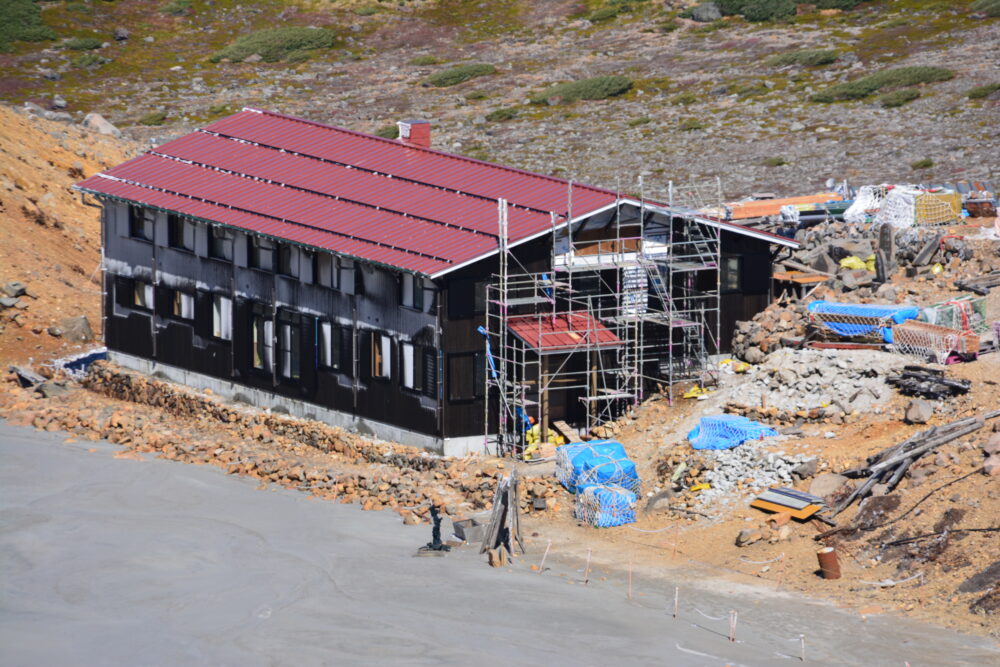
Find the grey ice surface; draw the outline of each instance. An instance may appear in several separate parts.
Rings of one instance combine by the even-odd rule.
[[[799,663],[799,634],[805,632],[807,664],[904,665],[1000,665],[1000,653],[991,642],[889,617],[862,618],[831,606],[715,580],[635,580],[636,599],[627,601],[621,576],[612,573],[583,587],[578,565],[551,557],[542,576],[528,569],[541,553],[525,555],[513,569],[490,569],[472,548],[459,549],[441,558],[414,558],[415,549],[431,537],[428,526],[403,526],[395,514],[318,501],[291,490],[257,490],[257,481],[223,474],[218,468],[155,460],[113,459],[118,447],[107,443],[62,443],[65,434],[40,433],[0,422],[0,665],[351,665],[355,664],[550,665],[656,664],[661,665],[767,665]],[[736,644],[727,639],[730,609],[739,611]],[[679,619],[671,618],[674,583],[682,588]]]

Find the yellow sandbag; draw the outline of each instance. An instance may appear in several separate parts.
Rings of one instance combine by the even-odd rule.
[[[854,256],[848,256],[839,261],[839,265],[843,268],[854,270],[861,269],[867,269],[865,262],[858,257]]]
[[[876,259],[875,255],[870,255],[865,261],[865,267],[869,272],[875,272],[876,268]]]

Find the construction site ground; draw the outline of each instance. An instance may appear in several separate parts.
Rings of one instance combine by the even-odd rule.
[[[763,529],[763,539],[742,549],[733,543],[740,529],[763,526],[768,516],[743,504],[717,515],[711,506],[697,508],[697,498],[679,498],[712,518],[663,510],[640,515],[638,523],[610,529],[585,527],[572,517],[572,496],[558,489],[546,465],[518,464],[548,508],[523,518],[530,552],[523,562],[534,564],[551,538],[551,557],[583,562],[589,553],[603,576],[620,578],[630,566],[637,575],[712,578],[722,590],[739,582],[767,590],[795,592],[830,601],[863,616],[902,615],[1000,641],[997,611],[978,615],[969,608],[984,592],[958,592],[960,584],[984,572],[1000,558],[1000,533],[956,533],[937,543],[933,554],[878,548],[879,542],[951,529],[995,526],[1000,513],[1000,479],[975,472],[983,462],[982,445],[996,420],[975,434],[942,448],[946,456],[917,486],[906,479],[895,493],[900,503],[885,518],[899,516],[935,488],[970,474],[927,498],[916,511],[887,529],[835,540],[845,576],[832,582],[817,576],[815,526],[795,523],[788,538],[772,543]],[[116,399],[70,382],[66,394],[45,398],[17,386],[9,374],[0,388],[0,418],[52,432],[71,431],[66,442],[74,446],[110,437],[125,448],[115,457],[142,459],[147,451],[169,459],[216,464],[233,473],[260,477],[263,488],[273,481],[332,502],[356,501],[366,509],[391,508],[407,523],[426,521],[428,502],[439,502],[454,518],[484,511],[497,478],[512,468],[513,462],[478,458],[443,463],[437,468],[415,468],[416,454],[404,452],[393,464],[386,452],[407,449],[381,444],[374,464],[361,439],[351,434],[325,435],[344,447],[326,451],[292,435],[282,436],[241,416],[230,426],[207,414],[180,414],[170,406]],[[19,279],[33,291],[17,318],[4,310],[0,332],[0,362],[40,365],[47,359],[89,347],[48,334],[47,328],[69,315],[85,314],[99,337],[100,291],[94,271],[100,261],[98,211],[84,206],[66,189],[74,181],[123,158],[135,149],[129,145],[77,134],[63,125],[31,120],[0,107],[0,186],[0,284]],[[802,435],[780,442],[782,450],[817,455],[822,471],[840,471],[928,426],[904,425],[901,415],[909,399],[896,395],[880,414],[859,414],[843,424],[805,423]],[[722,397],[677,401],[672,407],[662,396],[649,398],[632,419],[620,420],[615,434],[638,464],[644,495],[659,481],[658,463],[673,451],[689,451],[685,436],[700,415],[720,413]],[[1000,354],[992,353],[972,363],[948,366],[947,375],[973,380],[970,393],[946,401],[930,425],[1000,408]],[[900,279],[896,286],[913,289],[920,302],[929,303],[958,293],[946,290],[947,276],[937,281]],[[310,470],[320,470],[323,488],[308,484]],[[857,504],[836,519],[841,525],[854,520]],[[887,580],[902,580],[917,572],[923,576],[897,585],[872,585]],[[192,390],[202,401],[215,402],[215,398]],[[744,382],[744,376],[726,376],[725,382]],[[231,406],[241,415],[253,412],[244,406]]]

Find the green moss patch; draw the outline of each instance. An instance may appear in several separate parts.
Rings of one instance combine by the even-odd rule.
[[[64,47],[71,50],[78,50],[82,51],[98,49],[102,46],[103,42],[99,39],[91,37],[84,37],[80,38],[74,38],[65,42]]]
[[[922,158],[922,159],[915,161],[910,164],[911,169],[916,170],[928,169],[934,166],[934,161],[930,158]]]
[[[815,67],[830,64],[837,60],[837,52],[832,49],[816,49],[812,50],[805,50],[790,52],[774,55],[767,60],[767,64],[773,66],[801,65],[802,66]]]
[[[514,119],[519,115],[516,109],[508,107],[509,108],[502,108],[494,110],[485,116],[486,120],[492,122],[502,122]]]
[[[191,8],[192,3],[191,0],[171,0],[169,2],[160,7],[160,12],[172,16],[182,16],[187,14]]]
[[[970,99],[985,99],[1000,89],[1000,82],[992,83],[977,86],[967,91],[966,95]]]
[[[974,11],[983,13],[991,17],[1000,17],[1000,0],[976,0],[971,6]]]
[[[893,108],[902,106],[920,97],[920,92],[912,88],[904,88],[881,95],[878,100],[881,105],[886,108]]]
[[[435,87],[450,87],[481,76],[495,74],[497,70],[493,65],[484,63],[471,63],[450,68],[436,73],[426,78],[424,84]]]
[[[377,136],[389,139],[397,139],[399,136],[399,128],[397,124],[382,126],[374,133]]]
[[[225,48],[212,55],[210,59],[214,63],[226,59],[235,62],[240,62],[254,54],[260,55],[265,62],[275,62],[285,59],[290,53],[333,47],[337,42],[337,37],[332,30],[297,26],[288,26],[261,30],[242,36]]]
[[[621,95],[625,93],[633,87],[632,79],[618,75],[595,77],[578,81],[556,84],[529,98],[532,104],[541,104],[557,102],[568,103],[580,100],[602,100]]]
[[[165,111],[154,111],[145,115],[138,120],[139,124],[150,126],[156,126],[163,125],[168,117]]]
[[[35,42],[56,39],[56,33],[42,22],[39,4],[31,0],[0,0],[0,52],[10,51],[12,42],[18,41]]]
[[[827,103],[844,100],[862,99],[881,89],[905,87],[928,83],[944,81],[953,78],[953,72],[945,68],[930,66],[912,66],[885,70],[866,76],[856,80],[836,85],[812,95],[810,99],[814,102]]]

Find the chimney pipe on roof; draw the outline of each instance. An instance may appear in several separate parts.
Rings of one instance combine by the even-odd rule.
[[[423,120],[407,120],[403,121],[398,121],[399,133],[399,139],[402,143],[413,146],[425,148],[429,148],[431,143],[430,132],[430,122]]]

